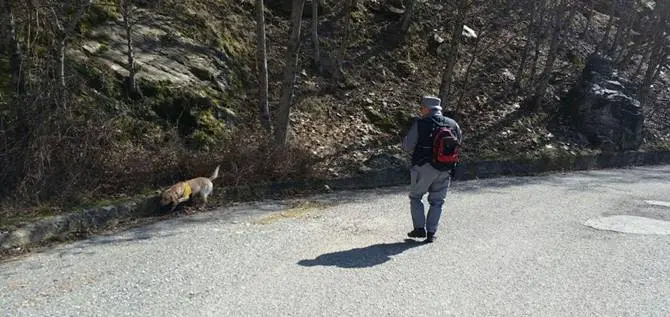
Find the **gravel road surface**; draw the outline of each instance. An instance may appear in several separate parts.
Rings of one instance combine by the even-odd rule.
[[[330,194],[297,201],[246,204],[157,223],[117,233],[66,244],[0,264],[0,316],[13,316],[414,316],[670,316],[670,166],[575,173],[527,178],[507,178],[452,183],[436,243],[426,244],[404,241],[411,228],[407,187]]]

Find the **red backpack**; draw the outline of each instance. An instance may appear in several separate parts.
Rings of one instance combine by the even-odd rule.
[[[454,164],[459,162],[460,158],[460,151],[461,145],[455,133],[447,126],[442,125],[436,122],[438,125],[433,133],[433,162],[441,164]]]

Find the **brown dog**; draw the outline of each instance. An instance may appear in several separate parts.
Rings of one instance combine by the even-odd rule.
[[[177,206],[177,205],[190,199],[191,195],[199,195],[203,201],[203,207],[207,202],[207,197],[213,192],[213,185],[212,181],[218,177],[219,170],[219,166],[217,166],[213,173],[209,178],[203,177],[199,177],[177,183],[172,186],[163,192],[162,195],[160,205],[164,206],[172,204],[172,212]]]

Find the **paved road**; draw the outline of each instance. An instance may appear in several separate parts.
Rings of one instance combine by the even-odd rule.
[[[515,316],[670,316],[670,235],[663,234],[670,219],[670,166],[629,170],[614,170],[532,178],[515,178],[454,183],[437,242],[429,245],[404,242],[404,234],[411,229],[406,187],[317,197],[312,205],[278,212],[283,206],[266,202],[166,221],[116,234],[69,244],[0,265],[0,315],[5,316]]]

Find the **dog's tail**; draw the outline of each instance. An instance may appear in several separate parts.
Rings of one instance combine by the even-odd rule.
[[[212,175],[208,178],[211,180],[215,180],[214,179],[218,178],[219,171],[219,167],[221,166],[217,166],[214,171]]]

